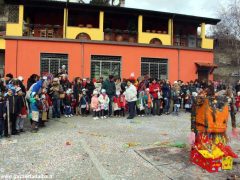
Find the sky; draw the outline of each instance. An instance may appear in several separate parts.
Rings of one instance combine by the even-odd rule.
[[[230,0],[125,0],[125,5],[126,7],[142,9],[152,10],[168,12],[184,14],[191,15],[206,17],[218,18],[217,17],[217,13],[218,9],[225,5],[228,1],[232,1]],[[84,2],[89,2],[89,0],[84,0]]]

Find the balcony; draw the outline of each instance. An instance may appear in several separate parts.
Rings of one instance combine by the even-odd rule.
[[[23,36],[32,37],[52,38],[63,38],[63,26],[59,25],[55,25],[45,24],[47,25],[41,24],[26,24],[24,25]]]
[[[193,48],[201,48],[202,41],[201,37],[199,37],[195,35],[174,35],[173,40],[173,45],[176,46],[188,47]]]

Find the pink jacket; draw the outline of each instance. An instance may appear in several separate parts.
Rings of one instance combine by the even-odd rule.
[[[91,107],[93,110],[97,110],[99,107],[99,102],[98,97],[94,96],[93,96],[91,100]]]

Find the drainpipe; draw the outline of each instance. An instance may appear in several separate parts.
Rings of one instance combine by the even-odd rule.
[[[81,44],[81,48],[82,60],[82,78],[84,78],[84,43],[83,42],[79,43]]]
[[[180,80],[180,49],[178,47],[178,80]]]
[[[16,70],[15,74],[16,72],[15,77],[17,77],[17,73],[18,65],[18,44],[19,40],[17,40],[16,51]]]

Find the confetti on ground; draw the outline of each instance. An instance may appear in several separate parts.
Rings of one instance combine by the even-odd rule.
[[[123,145],[124,148],[128,148],[138,146],[142,143],[134,142],[129,142],[124,144]]]
[[[68,140],[66,143],[67,146],[71,145],[71,144]]]

